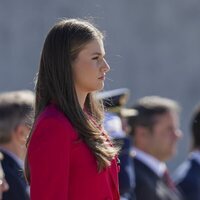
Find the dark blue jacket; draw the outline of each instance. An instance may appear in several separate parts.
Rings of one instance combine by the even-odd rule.
[[[177,190],[173,190],[166,185],[163,179],[156,174],[145,164],[136,158],[133,158],[134,165],[135,169],[136,184],[135,191],[136,199],[139,200],[182,200],[181,196]]]
[[[23,174],[23,170],[20,167],[15,160],[6,153],[2,151],[2,153],[4,157],[2,161],[2,165],[5,175],[5,177],[9,185],[9,190],[3,194],[3,200],[29,200],[29,196],[27,192],[27,185]]]
[[[119,155],[120,163],[119,181],[120,195],[125,198],[129,200],[136,200],[135,197],[134,191],[135,183],[135,176],[134,167],[132,162],[132,158],[130,154],[131,150],[131,141],[128,137],[125,137],[121,138],[115,139],[116,142],[120,144],[121,144],[121,150]]]
[[[178,168],[175,174],[175,181],[177,185],[177,188],[183,193],[184,199],[185,200],[200,200],[200,164],[194,159],[188,159]]]

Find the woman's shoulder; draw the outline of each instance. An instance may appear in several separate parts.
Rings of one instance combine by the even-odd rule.
[[[35,130],[40,128],[44,129],[45,128],[52,129],[56,128],[58,130],[62,130],[62,132],[63,132],[67,131],[71,136],[76,138],[77,136],[76,132],[73,126],[69,120],[64,114],[56,105],[52,104],[50,104],[41,112],[36,121],[35,126]]]
[[[67,119],[62,111],[54,104],[51,104],[47,105],[43,111],[39,114],[38,119],[37,121],[41,121],[47,119],[52,119],[50,118],[58,119],[56,118],[61,119]]]

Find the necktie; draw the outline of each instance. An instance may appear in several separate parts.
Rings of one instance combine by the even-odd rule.
[[[163,180],[164,182],[170,189],[175,190],[176,190],[175,186],[171,178],[167,169],[166,169],[163,175]]]

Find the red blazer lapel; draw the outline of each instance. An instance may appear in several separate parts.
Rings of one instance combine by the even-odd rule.
[[[119,170],[119,168],[117,162],[117,158],[115,158],[112,162],[112,163],[109,169],[109,173],[111,177],[113,184],[113,188],[115,191],[115,199],[118,200],[120,199],[119,190],[118,176],[115,174],[118,174]]]

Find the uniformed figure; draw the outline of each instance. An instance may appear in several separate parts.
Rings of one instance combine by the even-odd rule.
[[[191,128],[192,146],[192,150],[188,156],[188,157],[185,162],[184,162],[179,166],[175,172],[174,177],[177,186],[179,190],[183,193],[184,197],[185,200],[199,200],[200,198],[200,105],[198,105],[193,114],[191,122]]]
[[[99,93],[97,97],[103,100],[106,112],[105,113],[104,127],[110,136],[114,139],[117,144],[121,146],[121,149],[119,157],[120,161],[119,184],[120,190],[121,200],[135,200],[134,190],[135,184],[135,178],[133,164],[131,160],[130,152],[131,148],[131,143],[130,139],[127,135],[129,128],[126,120],[128,116],[136,115],[136,110],[126,108],[125,105],[128,99],[130,91],[126,88],[121,88],[119,89],[111,90]]]

